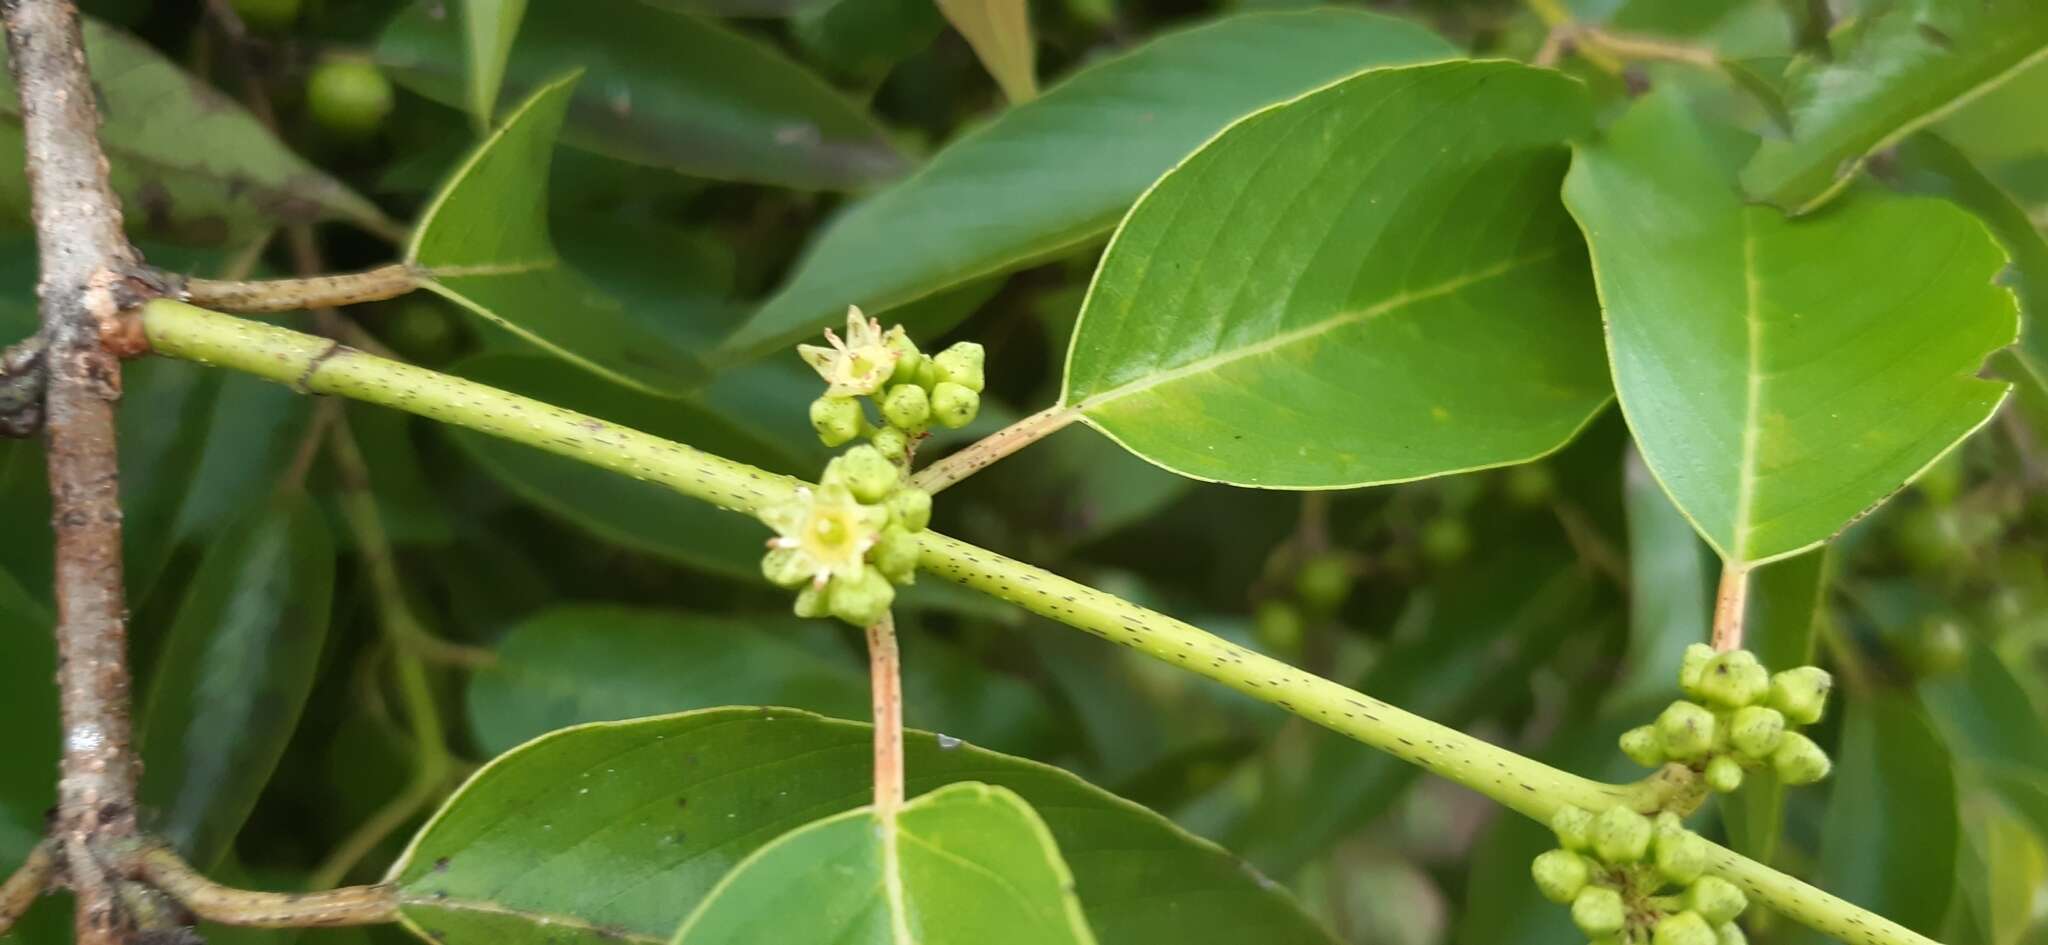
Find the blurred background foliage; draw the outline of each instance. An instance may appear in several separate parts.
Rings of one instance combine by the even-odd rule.
[[[561,725],[728,704],[780,704],[861,719],[867,700],[857,633],[787,617],[787,596],[759,580],[760,527],[672,494],[511,445],[370,408],[339,411],[362,454],[359,468],[318,447],[334,415],[292,391],[179,363],[132,365],[121,419],[140,738],[150,819],[217,875],[272,888],[377,877],[433,800],[493,754]],[[1364,491],[1302,495],[1199,484],[1159,471],[1078,425],[948,492],[936,527],[1146,603],[1429,716],[1592,776],[1632,778],[1612,739],[1672,697],[1676,652],[1703,636],[1718,563],[1643,469],[1611,408],[1558,455],[1529,466]],[[926,0],[534,0],[505,67],[499,113],[566,68],[585,69],[545,193],[555,246],[640,329],[720,368],[709,385],[675,400],[602,383],[426,292],[321,321],[358,342],[794,475],[823,462],[803,411],[817,384],[786,349],[752,360],[721,346],[756,311],[810,317],[786,287],[822,226],[1002,111],[1006,92]],[[1817,656],[1846,681],[1848,701],[1817,733],[1840,763],[1835,778],[1779,810],[1762,788],[1722,808],[1710,833],[1909,924],[1993,945],[2048,941],[2048,405],[2036,387],[1912,487],[1831,546],[1758,572],[1752,640],[1773,666]],[[1167,667],[930,580],[901,602],[910,724],[1065,767],[1225,845],[1288,887],[1345,941],[1403,944],[1574,941],[1565,913],[1541,903],[1526,874],[1543,830],[1384,756]],[[405,227],[479,136],[449,5],[305,0],[84,2],[113,163],[134,234],[154,264],[211,277],[368,267],[397,258]],[[19,861],[50,802],[56,733],[50,675],[48,509],[37,442],[0,443],[0,864]],[[1474,55],[1537,56],[1550,15],[1709,48],[1761,84],[1857,10],[1816,0],[1579,0],[1562,7],[1489,0],[1413,0],[1366,5],[1425,26]],[[889,311],[932,343],[973,338],[991,355],[982,434],[1055,398],[1067,337],[1113,212],[992,272],[959,274],[945,290]],[[1903,187],[2002,204],[2005,226],[2048,228],[2048,63],[2040,63],[1874,168]],[[1301,5],[1288,0],[1042,0],[1029,9],[1045,84],[1181,26]],[[14,114],[7,112],[0,177],[0,340],[32,332],[34,271]],[[1613,68],[1570,54],[1560,63],[1617,105],[1646,84],[1672,84],[1749,121],[1772,120],[1724,76],[1674,62]],[[448,645],[408,676],[377,623],[395,605]],[[924,209],[969,232],[1005,201],[1058,200],[1057,165],[1030,190]],[[835,264],[877,272],[906,263],[885,227]],[[64,937],[64,904],[49,901],[14,936],[40,944]],[[387,536],[398,581],[381,584],[362,510]],[[262,934],[268,939],[404,939],[380,929]],[[1227,99],[1236,75],[1186,73]],[[1793,942],[1804,932],[1764,924],[1754,939]]]

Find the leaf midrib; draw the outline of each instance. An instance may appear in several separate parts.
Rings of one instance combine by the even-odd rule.
[[[667,945],[668,939],[616,925],[601,925],[577,916],[517,908],[492,900],[464,899],[409,895],[401,899],[401,906],[436,909],[517,918],[538,926],[561,927],[605,938],[652,945]]]
[[[1743,561],[1748,559],[1760,436],[1760,417],[1764,378],[1761,368],[1762,328],[1760,313],[1761,286],[1758,278],[1755,254],[1755,228],[1750,214],[1739,214],[1743,237],[1742,250],[1745,293],[1746,364],[1744,426],[1741,437],[1734,525],[1731,543],[1734,560]]]

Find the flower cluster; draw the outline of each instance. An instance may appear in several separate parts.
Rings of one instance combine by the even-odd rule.
[[[1635,762],[1651,768],[1675,761],[1702,773],[1705,783],[1716,792],[1731,793],[1742,784],[1747,770],[1769,765],[1786,785],[1800,785],[1820,781],[1832,768],[1826,753],[1797,729],[1820,721],[1832,678],[1819,667],[1805,666],[1771,674],[1748,650],[1717,652],[1702,643],[1688,648],[1680,669],[1680,688],[1692,699],[1673,702],[1653,723],[1623,733],[1619,747]]]
[[[866,318],[858,307],[849,307],[845,338],[826,331],[829,346],[800,345],[799,354],[828,382],[827,392],[810,406],[810,419],[822,442],[835,448],[865,434],[876,448],[895,463],[907,463],[912,444],[935,423],[953,430],[964,426],[976,417],[984,384],[982,346],[969,342],[956,343],[932,357],[922,353],[899,325],[884,333],[877,320]],[[874,400],[884,422],[873,424],[860,401],[863,396]]]
[[[777,532],[763,561],[763,573],[773,584],[800,589],[794,612],[805,617],[833,616],[862,627],[879,620],[894,601],[895,585],[913,583],[919,555],[918,533],[929,524],[931,495],[906,484],[899,468],[872,445],[858,445],[830,462],[817,489],[801,488],[790,502],[765,509],[760,518]]]
[[[1569,805],[1555,814],[1551,825],[1562,847],[1540,854],[1531,865],[1534,881],[1546,899],[1570,906],[1574,923],[1597,945],[1743,945],[1747,939],[1735,921],[1748,905],[1746,895],[1730,881],[1706,873],[1710,849],[1705,840],[1685,828],[1675,813],[1659,813],[1654,820],[1625,807],[1614,807],[1597,816]]]

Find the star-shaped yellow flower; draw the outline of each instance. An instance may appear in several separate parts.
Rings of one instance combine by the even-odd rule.
[[[890,344],[878,321],[866,317],[857,306],[849,306],[846,333],[844,339],[828,328],[824,334],[831,347],[799,344],[798,353],[828,384],[828,396],[853,396],[873,394],[890,378],[900,355]]]
[[[777,584],[793,588],[807,581],[821,590],[834,576],[858,574],[865,564],[864,559],[889,520],[886,508],[860,504],[843,485],[829,484],[815,489],[799,489],[793,501],[764,510],[760,518],[779,534],[768,541],[770,551],[764,562],[764,574]]]

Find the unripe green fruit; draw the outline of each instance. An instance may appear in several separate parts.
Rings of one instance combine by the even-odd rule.
[[[378,129],[393,108],[394,94],[390,82],[376,66],[366,61],[354,59],[334,59],[315,67],[308,79],[307,106],[313,118],[322,126],[335,133],[352,138],[364,137]]]
[[[883,530],[868,557],[874,566],[891,582],[899,585],[913,583],[920,556],[920,545],[916,537],[900,525],[891,525]]]
[[[1505,488],[1508,499],[1516,505],[1530,507],[1548,501],[1555,492],[1555,479],[1548,466],[1541,463],[1526,463],[1508,469]]]
[[[1702,915],[1692,911],[1682,911],[1662,918],[1655,927],[1651,945],[1717,945],[1713,926]]]
[[[873,445],[860,445],[852,448],[829,463],[822,478],[825,484],[843,484],[856,500],[865,503],[877,503],[888,497],[901,483],[899,468]]]
[[[1591,867],[1584,858],[1568,850],[1554,849],[1540,855],[1532,862],[1532,876],[1540,892],[1550,901],[1560,904],[1572,903],[1591,878]]]
[[[914,384],[904,383],[890,388],[885,396],[881,408],[884,418],[893,426],[911,433],[923,432],[929,425],[931,410],[929,395],[925,389]]]
[[[1616,805],[1595,818],[1591,832],[1593,851],[1604,862],[1616,866],[1642,861],[1647,854],[1654,835],[1654,828],[1648,818],[1626,807]]]
[[[1688,888],[1685,899],[1687,908],[1696,913],[1711,926],[1732,921],[1746,909],[1748,902],[1741,890],[1732,883],[1719,877],[1710,875],[1701,877]]]
[[[1347,560],[1342,555],[1326,554],[1317,556],[1306,563],[1296,577],[1295,586],[1297,595],[1306,606],[1319,613],[1329,613],[1341,606],[1351,593],[1355,579]]]
[[[1571,912],[1573,921],[1582,932],[1591,937],[1616,934],[1626,926],[1626,908],[1620,893],[1613,889],[1600,886],[1587,886],[1579,892],[1572,902]]]
[[[802,568],[796,549],[784,549],[778,548],[769,550],[764,556],[762,563],[762,572],[765,578],[775,585],[786,588],[794,588],[811,579],[813,573]]]
[[[888,611],[895,597],[895,587],[875,568],[871,566],[862,568],[854,574],[834,576],[830,584],[829,605],[832,615],[850,624],[862,627],[869,626],[879,621]]]
[[[1709,851],[1705,840],[1691,831],[1680,828],[1675,830],[1660,829],[1654,843],[1654,862],[1659,873],[1671,883],[1679,885],[1689,884],[1698,879],[1706,869]]]
[[[1739,789],[1744,779],[1744,770],[1739,762],[1729,755],[1720,755],[1713,758],[1707,765],[1704,771],[1704,780],[1708,787],[1715,792],[1725,794],[1732,793]]]
[[[1623,753],[1633,761],[1640,765],[1653,768],[1661,766],[1665,761],[1664,749],[1655,725],[1644,725],[1627,731],[1619,738],[1619,746]]]
[[[1814,724],[1822,718],[1827,696],[1832,686],[1832,677],[1826,671],[1814,666],[1806,666],[1780,672],[1772,678],[1768,704],[1780,711],[1790,724],[1802,726]]]
[[[1562,846],[1568,850],[1584,852],[1591,848],[1594,817],[1589,811],[1568,805],[1559,809],[1551,818],[1550,826]]]
[[[901,462],[907,455],[909,447],[909,439],[907,433],[892,426],[884,426],[873,433],[870,439],[870,444],[893,462]]]
[[[1731,718],[1729,740],[1732,747],[1749,759],[1760,761],[1768,758],[1775,750],[1786,729],[1786,719],[1778,710],[1760,705],[1751,705],[1736,711]]]
[[[1969,638],[1960,621],[1952,615],[1936,615],[1921,622],[1910,644],[1908,658],[1916,675],[1923,677],[1935,677],[1947,675],[1958,671],[1968,659]]]
[[[965,426],[973,420],[979,409],[979,394],[961,385],[951,382],[939,382],[931,390],[931,409],[934,417],[938,423],[950,429],[958,429]]]
[[[923,531],[928,525],[931,515],[932,499],[930,493],[914,488],[906,487],[900,489],[889,498],[888,506],[893,522],[911,533]]]
[[[1771,758],[1772,766],[1781,780],[1787,785],[1794,786],[1815,783],[1825,778],[1831,770],[1831,761],[1819,746],[1802,733],[1787,732]]]
[[[837,447],[852,440],[859,435],[861,426],[861,409],[855,398],[825,396],[812,402],[809,412],[810,422],[826,447]]]
[[[1260,603],[1255,613],[1255,635],[1268,650],[1279,653],[1295,653],[1300,646],[1304,635],[1303,619],[1299,610],[1285,600],[1269,599]]]
[[[258,32],[279,32],[292,25],[299,15],[301,4],[300,0],[234,0],[232,5],[235,12],[247,27]]]
[[[821,618],[831,615],[830,596],[830,587],[820,588],[813,585],[806,584],[795,599],[793,608],[796,615],[805,618]]]
[[[1420,534],[1420,549],[1425,560],[1440,566],[1453,564],[1463,559],[1470,553],[1472,542],[1469,529],[1461,518],[1446,515],[1433,518],[1424,525]]]
[[[1717,725],[1714,715],[1704,707],[1683,700],[1674,702],[1661,713],[1655,724],[1667,758],[1683,761],[1695,759],[1706,754],[1713,744]]]
[[[984,389],[984,349],[980,344],[971,342],[958,342],[936,355],[933,360],[938,382],[957,384],[977,394]]]
[[[1738,925],[1733,922],[1725,922],[1716,927],[1716,945],[1749,945],[1745,934]]]
[[[1717,655],[1715,650],[1707,644],[1695,643],[1688,646],[1683,655],[1679,672],[1679,681],[1682,691],[1694,698],[1702,698],[1699,687],[1707,667]]]
[[[1769,691],[1770,675],[1753,654],[1745,650],[1732,650],[1718,655],[1707,665],[1698,684],[1698,695],[1708,703],[1727,708],[1740,708],[1764,698]]]

